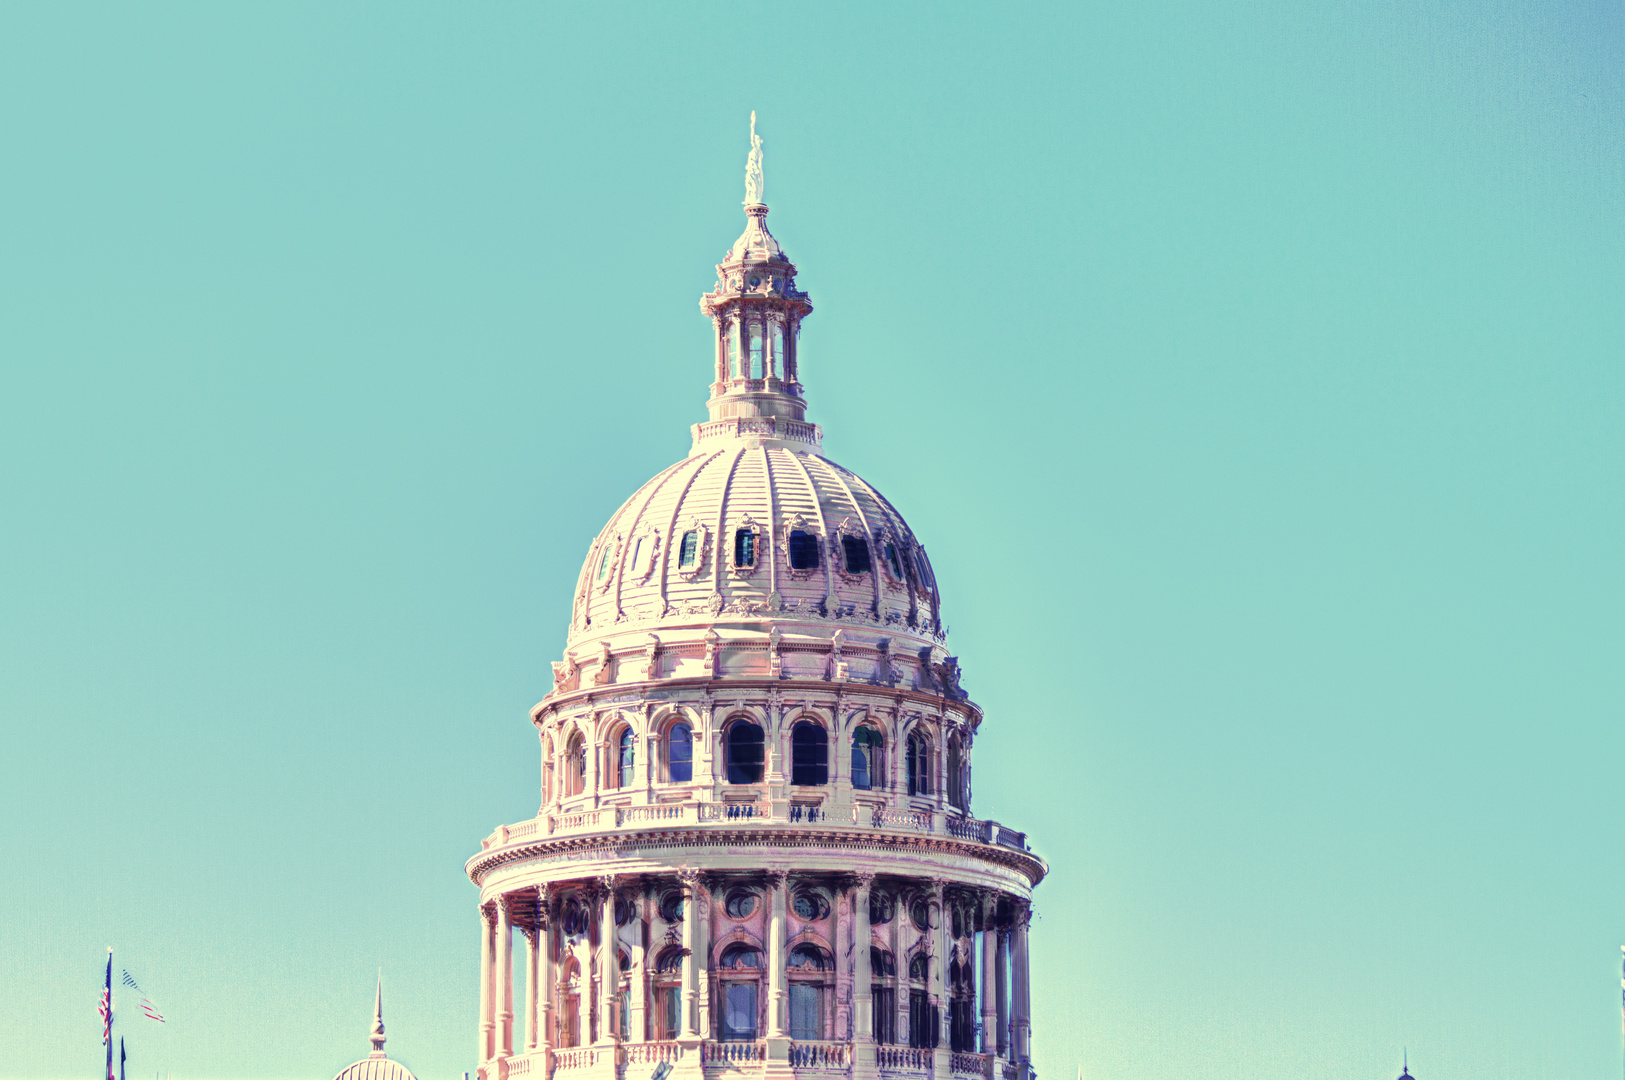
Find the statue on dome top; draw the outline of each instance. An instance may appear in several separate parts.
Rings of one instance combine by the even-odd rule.
[[[763,142],[756,133],[756,113],[751,111],[751,150],[747,160],[746,177],[746,192],[745,205],[762,204],[764,184],[761,147]]]

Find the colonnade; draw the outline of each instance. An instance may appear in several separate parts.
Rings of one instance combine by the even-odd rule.
[[[641,899],[675,886],[682,894],[679,1022],[667,1041],[692,1044],[721,1037],[711,1015],[710,920],[701,916],[701,889],[716,896],[742,882],[766,891],[766,1005],[762,1039],[787,1041],[789,875],[778,873],[703,878],[697,871],[684,870],[665,878],[598,876],[505,892],[480,907],[481,980],[478,1060],[483,1067],[494,1061],[561,1047],[561,1033],[573,1029],[569,1045],[610,1045],[654,1041],[649,990],[654,948],[630,948],[629,1001],[623,1006],[616,900],[634,892]],[[882,886],[893,899],[894,913],[877,944],[870,903],[876,880],[872,873],[840,874],[832,889],[853,894],[849,918],[841,905],[833,905],[829,938],[836,957],[836,980],[852,988],[832,1001],[824,1041],[851,1042],[860,1072],[872,1071],[883,1032],[876,1029],[875,989],[893,989],[898,1013],[887,1021],[892,1044],[908,1044],[905,1001],[921,985],[906,966],[905,956],[926,956],[929,970],[924,986],[938,1024],[928,1045],[937,1077],[951,1075],[949,957],[956,956],[949,902],[975,914],[966,961],[978,967],[977,1000],[964,1000],[978,1030],[980,1053],[1022,1067],[1029,1056],[1030,1004],[1026,902],[1009,894],[964,889],[946,882],[884,878]],[[588,922],[597,921],[596,971],[582,971],[579,992],[571,998],[580,1015],[564,1016],[563,968],[555,965],[561,951],[561,902],[566,894],[584,903]],[[515,1016],[513,931],[517,928],[526,940],[523,1014]],[[928,898],[932,912],[927,931],[906,931],[903,897]],[[896,966],[894,976],[872,971],[871,945],[885,944]],[[795,875],[830,886],[830,875]],[[976,932],[983,934],[978,957],[974,948]]]

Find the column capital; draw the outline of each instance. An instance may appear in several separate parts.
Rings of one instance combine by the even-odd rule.
[[[768,871],[763,873],[762,879],[768,888],[778,888],[786,883],[789,875],[782,871]]]
[[[861,891],[868,891],[872,886],[877,875],[870,871],[856,871],[851,874],[850,879],[852,887]]]

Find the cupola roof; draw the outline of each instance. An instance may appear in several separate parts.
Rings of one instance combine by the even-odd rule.
[[[388,1058],[382,1048],[387,1040],[381,1014],[381,974],[375,992],[375,1013],[369,1037],[373,1048],[367,1057],[346,1067],[337,1074],[334,1080],[416,1080],[412,1073],[401,1064]]]

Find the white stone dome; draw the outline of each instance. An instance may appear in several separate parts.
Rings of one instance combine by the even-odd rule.
[[[816,621],[874,627],[930,645],[941,643],[940,601],[932,568],[921,545],[899,512],[870,483],[818,453],[816,428],[801,440],[784,431],[786,420],[756,419],[697,424],[695,452],[642,485],[617,511],[591,545],[579,579],[570,636],[571,646],[624,630],[764,619],[800,623]]]

